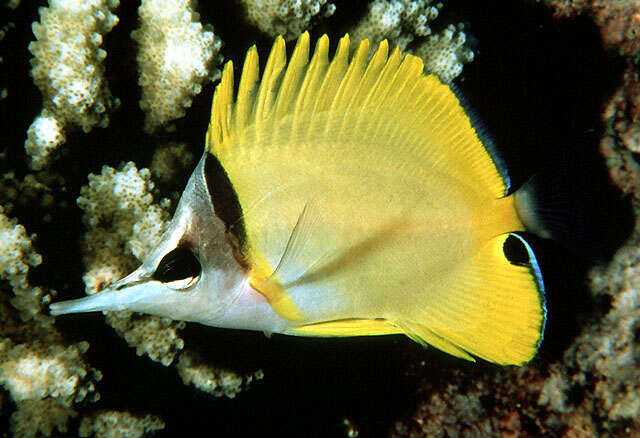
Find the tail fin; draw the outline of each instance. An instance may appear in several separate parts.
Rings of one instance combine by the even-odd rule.
[[[517,211],[522,221],[529,231],[541,237],[555,240],[568,249],[590,259],[602,260],[611,257],[613,253],[631,233],[633,226],[633,219],[630,202],[622,197],[621,193],[613,187],[603,164],[589,163],[576,157],[576,161],[569,163],[559,163],[549,166],[529,179],[515,194]]]

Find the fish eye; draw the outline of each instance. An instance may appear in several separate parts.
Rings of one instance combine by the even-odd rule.
[[[197,282],[200,277],[201,271],[201,265],[198,259],[191,250],[185,247],[178,247],[165,255],[159,263],[152,277],[153,279],[161,282],[175,290],[183,290],[191,286]]]

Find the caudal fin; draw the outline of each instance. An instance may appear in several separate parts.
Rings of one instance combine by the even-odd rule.
[[[520,218],[529,231],[541,237],[555,240],[570,250],[591,259],[604,259],[609,257],[631,233],[633,225],[630,203],[612,185],[603,164],[590,163],[578,156],[570,164],[566,161],[549,166],[532,177],[515,193],[516,205]]]

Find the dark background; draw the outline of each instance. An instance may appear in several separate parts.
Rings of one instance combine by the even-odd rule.
[[[213,397],[184,385],[175,370],[140,357],[96,314],[60,318],[56,324],[70,341],[88,340],[91,346],[86,359],[105,376],[98,385],[102,400],[86,408],[125,410],[140,414],[155,413],[168,424],[160,436],[199,432],[223,435],[270,433],[301,436],[339,436],[345,434],[344,418],[351,420],[364,436],[389,435],[395,421],[411,416],[422,396],[415,391],[420,379],[443,379],[442,369],[495,373],[499,367],[481,363],[473,365],[420,346],[401,336],[352,339],[308,339],[210,328],[189,324],[181,336],[217,366],[248,372],[261,368],[266,377],[233,400]],[[605,194],[606,172],[596,152],[603,128],[600,118],[603,102],[612,94],[625,64],[601,46],[598,31],[588,18],[557,22],[543,5],[532,1],[498,1],[448,0],[433,27],[435,32],[450,23],[465,22],[467,34],[475,37],[475,60],[466,66],[456,84],[491,132],[509,168],[515,188],[536,172],[558,168],[567,182],[577,173],[593,175],[593,190]],[[65,176],[65,183],[53,188],[58,203],[51,209],[17,203],[12,213],[29,232],[37,232],[36,249],[43,255],[44,265],[34,271],[33,283],[57,289],[62,297],[74,297],[83,290],[80,245],[83,228],[75,200],[89,173],[99,173],[102,165],[118,166],[122,161],[135,161],[139,168],[149,165],[155,146],[163,140],[185,140],[197,158],[202,152],[213,87],[210,83],[195,100],[186,118],[176,122],[176,133],[151,136],[144,133],[135,59],[135,48],[128,34],[136,25],[136,3],[121,2],[118,25],[105,39],[107,77],[112,93],[123,101],[107,130],[94,129],[89,135],[77,132],[68,136],[64,155],[54,165],[54,170]],[[4,64],[0,64],[0,88],[8,87],[9,97],[0,103],[2,133],[0,171],[14,170],[19,178],[27,173],[23,146],[27,128],[41,107],[41,96],[30,79],[27,42],[33,39],[29,24],[39,18],[34,3],[25,3],[9,17],[17,25],[0,44]],[[607,306],[591,299],[584,284],[588,267],[593,263],[552,242],[531,238],[545,277],[550,312],[545,341],[536,362],[558,361],[586,318]],[[203,23],[211,23],[225,44],[221,54],[240,65],[247,48],[256,42],[264,61],[272,40],[241,21],[242,11],[234,2],[201,2],[198,9]],[[335,1],[337,12],[312,30],[312,39],[328,32],[334,43],[365,12],[367,1]],[[6,408],[0,419],[0,430],[9,426]],[[567,171],[563,164],[578,158],[580,165]],[[41,220],[46,212],[53,218],[46,224]]]

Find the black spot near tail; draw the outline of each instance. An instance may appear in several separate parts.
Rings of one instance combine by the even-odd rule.
[[[503,245],[503,250],[504,254],[507,259],[511,264],[520,266],[527,265],[530,261],[529,253],[523,242],[519,239],[512,235],[510,235],[505,241]]]

